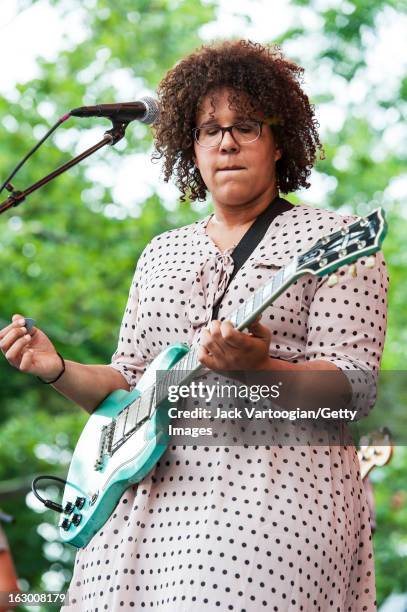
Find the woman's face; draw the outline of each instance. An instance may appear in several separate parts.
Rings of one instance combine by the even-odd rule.
[[[234,205],[260,204],[263,200],[266,204],[272,200],[276,192],[276,180],[275,163],[281,156],[281,152],[276,146],[270,126],[263,123],[260,137],[254,142],[238,144],[229,132],[225,132],[221,144],[215,147],[206,149],[194,142],[195,162],[205,184],[212,195],[215,204],[227,206]],[[216,124],[222,127],[226,127],[238,122],[241,118],[238,112],[230,109],[228,99],[230,91],[227,87],[206,95],[197,116],[196,126],[200,127],[205,124]],[[260,119],[257,115],[254,119]]]

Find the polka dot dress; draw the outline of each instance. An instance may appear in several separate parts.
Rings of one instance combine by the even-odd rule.
[[[89,612],[148,609],[169,612],[189,612],[193,610],[255,612],[262,610],[284,612],[355,612],[376,610],[374,569],[369,512],[355,450],[353,446],[293,446],[280,444],[265,446],[170,446],[145,480],[125,491],[113,515],[85,548],[78,551],[69,592],[70,605],[63,610]],[[133,388],[152,359],[166,347],[177,342],[197,343],[233,270],[232,248],[221,253],[205,232],[210,216],[198,222],[157,236],[149,243],[138,262],[122,323],[118,347],[110,364],[121,372]],[[377,267],[369,269],[359,260],[357,277],[350,276],[346,268],[338,270],[339,283],[330,288],[325,278],[304,275],[263,312],[262,323],[271,329],[270,356],[296,363],[317,359],[327,360],[343,370],[364,369],[377,375],[385,337],[387,276],[382,254],[376,255]],[[224,319],[296,254],[309,248],[317,238],[350,223],[354,219],[300,204],[277,217],[258,246],[234,278],[222,302],[218,319]]]

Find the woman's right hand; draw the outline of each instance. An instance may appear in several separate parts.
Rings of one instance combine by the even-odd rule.
[[[47,336],[42,331],[35,327],[33,327],[30,334],[28,333],[23,316],[15,313],[12,317],[12,323],[0,330],[0,348],[2,352],[11,365],[21,371],[26,372],[39,377],[45,381],[52,380],[57,377],[61,370],[61,360],[56,351],[54,346]]]

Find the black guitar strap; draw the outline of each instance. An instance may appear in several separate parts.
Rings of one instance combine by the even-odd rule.
[[[277,216],[292,208],[293,204],[284,199],[277,196],[262,213],[258,216],[254,222],[243,236],[233,251],[231,256],[234,262],[234,268],[230,278],[223,294],[213,309],[212,316],[212,320],[217,318],[220,306],[223,298],[231,282],[239,270],[263,238],[268,228]]]

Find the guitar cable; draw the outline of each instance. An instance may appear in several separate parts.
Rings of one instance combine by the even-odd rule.
[[[68,484],[66,480],[59,477],[48,475],[43,475],[35,478],[32,482],[31,488],[36,498],[48,508],[57,512],[62,513],[63,511],[63,506],[60,504],[51,500],[42,498],[38,493],[36,486],[38,481],[43,480],[52,480],[56,481],[65,485]]]

